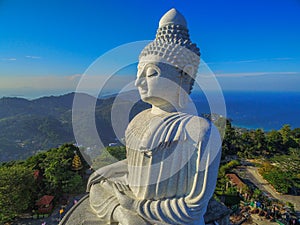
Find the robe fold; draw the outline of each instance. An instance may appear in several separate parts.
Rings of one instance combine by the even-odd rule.
[[[120,166],[116,166],[115,169],[118,173],[117,179],[113,174],[109,177],[103,177],[100,183],[91,184],[91,189],[102,188],[108,188],[111,182],[128,185],[131,191],[130,195],[135,199],[134,208],[137,213],[152,224],[204,224],[204,216],[209,199],[212,197],[216,183],[221,152],[221,142],[217,128],[205,119],[187,114],[178,112],[161,114],[157,115],[151,113],[151,109],[142,112],[135,117],[129,124],[125,135],[127,155],[127,168],[122,167],[123,173],[120,173]],[[111,217],[111,215],[105,215],[113,212],[111,211],[118,205],[117,198],[106,193],[104,197],[106,202],[104,208],[97,202],[99,198],[95,196],[94,200],[91,200],[91,205],[97,213],[106,219]],[[112,202],[111,207],[107,206]],[[101,177],[101,168],[99,172]]]

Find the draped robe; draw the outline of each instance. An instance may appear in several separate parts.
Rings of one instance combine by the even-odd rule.
[[[119,205],[118,201],[111,190],[113,183],[117,184],[128,185],[131,191],[127,194],[135,199],[134,206],[134,210],[142,217],[152,224],[204,224],[203,218],[209,200],[212,196],[215,188],[220,158],[220,153],[221,141],[216,127],[206,120],[202,118],[179,112],[171,113],[165,113],[157,115],[151,113],[151,109],[143,111],[139,114],[130,122],[125,135],[127,155],[126,166],[118,164],[112,164],[109,169],[111,173],[107,178],[101,175],[102,167],[98,172],[100,179],[95,183],[91,183],[90,197],[91,207],[97,212],[98,216],[106,220],[111,220],[114,207]]]

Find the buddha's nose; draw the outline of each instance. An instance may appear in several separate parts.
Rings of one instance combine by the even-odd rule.
[[[136,87],[143,86],[143,85],[145,82],[145,78],[141,77],[138,77],[135,82],[135,85]]]

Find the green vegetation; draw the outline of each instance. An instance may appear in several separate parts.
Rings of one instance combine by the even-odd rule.
[[[220,166],[218,175],[218,179],[215,192],[218,195],[237,195],[237,191],[236,188],[232,187],[233,188],[226,188],[229,181],[229,179],[224,175],[237,166],[241,165],[240,164],[240,162],[236,160],[232,160],[234,161],[230,161],[230,162]]]
[[[54,195],[56,199],[66,193],[67,194],[73,193],[74,194],[84,192],[86,184],[83,178],[83,169],[89,167],[81,156],[78,148],[70,144],[65,144],[58,148],[51,149],[45,152],[41,152],[31,157],[24,161],[12,161],[8,163],[3,163],[0,167],[0,224],[11,220],[20,213],[33,209],[37,200],[44,195]],[[81,171],[76,172],[72,170],[72,160],[74,156],[74,150],[78,153],[85,166]]]
[[[71,169],[75,150],[80,156],[83,163],[84,161],[78,148],[70,144],[65,144],[58,148],[54,148],[66,142],[74,142],[71,113],[74,93],[57,97],[48,97],[30,101],[18,98],[4,98],[0,99],[0,158],[0,162],[31,157],[23,161],[14,161],[3,163],[0,167],[0,224],[9,221],[19,214],[34,207],[35,201],[45,194],[54,195],[58,198],[65,193],[79,193],[84,191],[86,185],[81,172],[76,172]],[[216,194],[230,196],[228,204],[236,204],[238,194],[237,189],[232,186],[228,187],[228,180],[225,175],[235,167],[240,165],[240,161],[227,159],[229,155],[238,156],[242,159],[258,159],[263,162],[260,169],[262,176],[272,184],[279,192],[296,194],[300,188],[300,128],[292,129],[289,125],[285,125],[278,131],[265,132],[261,129],[251,130],[242,129],[233,127],[230,121],[220,117],[215,122],[217,127],[221,127],[226,122],[225,134],[222,149],[222,158],[227,164],[220,166]],[[96,109],[96,124],[99,134],[105,145],[114,141],[115,136],[110,123],[110,114],[113,98],[97,100]],[[94,169],[113,163],[126,157],[126,151],[124,145],[114,147],[107,147],[99,157],[92,160]],[[84,113],[78,118],[81,124],[74,128],[81,133],[86,133],[88,117]],[[139,101],[133,108],[130,114],[130,118],[149,106]],[[249,190],[245,187],[244,193],[249,193],[256,198],[261,198],[262,194],[259,190]],[[84,101],[94,101],[94,97],[83,95]],[[90,143],[90,146],[94,146],[93,140],[89,140],[87,135],[86,143]],[[50,150],[43,152],[39,150],[50,148]],[[89,166],[85,162],[83,170]],[[39,177],[34,176],[38,170]],[[121,104],[130,103],[125,100]]]
[[[72,127],[72,108],[74,93],[64,95],[45,97],[30,101],[22,98],[0,98],[0,162],[2,162],[19,159],[24,159],[35,154],[39,151],[57,147],[65,143],[75,143],[75,139],[73,133],[73,128],[79,133],[86,134],[88,129],[87,124],[89,124],[90,118],[86,108],[83,109],[78,119],[78,126]],[[84,94],[78,94],[78,98],[85,102],[96,102],[95,114],[96,116],[96,126],[101,139],[105,146],[115,141],[115,135],[111,125],[110,114],[112,105],[114,101],[114,97],[103,99],[95,99],[94,97]],[[134,105],[129,116],[131,118],[142,110],[149,107],[149,105],[140,101]],[[98,144],[88,135],[82,135],[86,139],[84,142],[89,144],[84,144],[87,148]],[[117,104],[127,105],[131,105],[130,98],[124,96],[124,101]]]
[[[276,155],[263,163],[259,171],[265,179],[269,181],[274,187],[278,192],[286,194],[286,193],[297,194],[297,192],[300,188],[300,172],[299,174],[300,168],[300,149],[296,149],[290,148],[289,154],[283,155]]]
[[[0,169],[0,224],[10,220],[27,209],[31,206],[34,200],[34,193],[36,193],[37,188],[34,184],[34,179],[33,174],[31,169],[22,164],[15,164],[8,166],[1,166]]]
[[[125,146],[115,146],[113,147],[107,147],[106,149],[108,152],[109,153],[114,157],[119,160],[122,160],[126,158],[126,150]]]
[[[219,175],[217,176],[221,177],[226,176],[224,175],[232,169],[240,165],[241,163],[237,160],[233,160],[229,162],[224,165],[220,166],[219,171]]]
[[[71,123],[71,113],[66,121],[65,117],[72,108],[73,94],[63,95],[65,96],[52,97],[46,97],[30,101],[25,99],[17,98],[1,98],[0,101],[0,153],[0,162],[19,159],[24,159],[36,153],[40,150],[44,150],[55,147],[67,142],[74,142]]]
[[[228,155],[237,155],[242,158],[262,158],[260,157],[270,158],[276,155],[283,155],[289,153],[290,149],[294,149],[295,151],[299,151],[300,145],[300,129],[298,128],[291,130],[290,125],[284,125],[279,131],[273,130],[269,132],[265,132],[261,129],[252,130],[248,130],[237,128],[232,127],[230,122],[227,121],[226,131],[225,136],[223,142],[223,156]]]
[[[223,158],[229,155],[237,155],[241,158],[250,159],[260,159],[263,163],[259,171],[266,180],[271,183],[278,192],[284,193],[297,194],[300,189],[300,129],[298,128],[292,130],[289,125],[284,125],[279,131],[273,130],[269,132],[265,132],[261,129],[252,130],[248,130],[232,127],[229,121],[227,121],[226,131],[222,147],[223,151],[222,153]]]
[[[83,179],[85,169],[89,167],[82,157],[78,148],[71,144],[65,144],[58,148],[54,148],[44,152],[40,152],[24,161],[12,161],[4,163],[0,166],[0,224],[11,220],[21,213],[32,210],[35,206],[35,202],[44,195],[54,195],[57,199],[65,194],[73,194],[84,193],[86,186],[86,180]],[[94,160],[99,167],[106,165],[115,161],[124,159],[126,156],[126,151],[124,146],[116,146],[114,147],[107,147],[105,152],[99,157]],[[74,156],[76,151],[80,157],[84,167],[81,171],[72,171],[72,161]]]
[[[94,159],[93,158],[92,165],[92,166],[95,170],[102,167],[113,163],[126,158],[126,150],[125,146],[114,146],[112,147],[106,147],[103,151],[102,149],[102,154]]]

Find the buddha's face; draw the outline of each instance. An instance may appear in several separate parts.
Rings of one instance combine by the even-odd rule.
[[[180,76],[182,75],[181,71],[177,68],[171,65],[160,62],[154,62],[148,61],[146,62],[140,61],[138,65],[138,69],[137,78],[135,84],[139,91],[142,100],[156,106],[160,106],[168,104],[175,106],[178,101],[178,93],[180,82]]]

